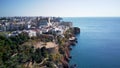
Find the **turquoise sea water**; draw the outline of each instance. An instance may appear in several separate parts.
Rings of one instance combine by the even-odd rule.
[[[95,18],[63,18],[64,21],[69,21],[73,22],[73,26],[76,26],[81,28],[81,32],[80,35],[77,35],[78,40],[78,44],[77,42],[76,46],[72,47],[72,49],[71,54],[72,58],[70,62],[70,64],[77,64],[77,68],[120,68],[120,18],[111,18],[113,17],[109,18],[97,18],[93,17]]]

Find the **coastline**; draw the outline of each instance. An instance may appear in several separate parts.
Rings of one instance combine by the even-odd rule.
[[[28,67],[32,68],[37,67],[47,68],[45,67],[54,68],[68,68],[70,67],[69,62],[72,57],[70,55],[70,50],[73,49],[69,47],[71,46],[75,46],[76,42],[77,44],[77,39],[75,36],[80,33],[80,28],[78,27],[74,27],[72,26],[72,22],[68,22],[60,21],[59,18],[54,19],[54,17],[51,22],[50,19],[52,18],[48,17],[43,18],[39,17],[42,19],[35,18],[34,20],[39,22],[35,23],[34,21],[34,24],[38,25],[40,26],[33,27],[35,26],[31,24],[31,27],[29,28],[25,28],[18,31],[16,26],[15,28],[14,26],[14,30],[10,28],[11,29],[3,30],[2,29],[3,34],[1,35],[0,36],[3,39],[0,39],[4,42],[0,42],[1,44],[1,50],[2,50],[1,54],[2,54],[0,57],[1,57],[1,61],[3,62],[1,67],[13,67],[13,66],[17,68],[17,67],[21,67],[23,68]],[[12,62],[10,63],[15,65],[8,65],[10,64],[6,62]],[[7,20],[8,23],[9,21],[6,17],[5,20]],[[14,24],[18,24],[20,22],[18,22]],[[1,26],[4,26],[4,24],[1,24]],[[5,19],[3,17],[2,21]],[[25,23],[21,23],[24,25],[25,25]],[[12,58],[15,60],[14,62],[12,59]],[[42,24],[44,23],[44,27]],[[54,25],[50,25],[50,23],[52,24]],[[7,32],[11,30],[11,32]],[[8,50],[9,52],[9,53],[7,52]],[[20,19],[22,18],[21,16]],[[5,25],[8,26],[10,25]],[[21,26],[20,24],[19,27]],[[45,22],[43,22],[44,20]],[[6,58],[7,56],[7,60]],[[13,18],[14,20],[14,17]],[[5,45],[7,46],[4,46]],[[17,64],[14,64],[15,63]]]
[[[79,34],[80,33],[80,28],[77,27],[73,27],[73,30],[72,30],[72,37],[71,38],[73,38],[73,39],[69,39],[69,41],[68,42],[67,41],[65,46],[65,55],[64,55],[64,58],[62,59],[62,64],[64,68],[75,68],[76,67],[76,64],[73,64],[73,66],[69,65],[69,61],[70,61],[70,59],[72,58],[72,56],[70,56],[70,50],[72,50],[72,48],[70,48],[70,46],[75,46],[76,43],[77,43],[77,38],[76,38],[76,34]],[[74,38],[73,38],[74,37]]]

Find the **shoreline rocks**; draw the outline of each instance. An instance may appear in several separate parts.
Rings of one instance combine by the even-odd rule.
[[[80,28],[78,27],[73,27],[73,30],[74,34],[79,34],[80,32]]]
[[[75,46],[76,43],[78,43],[77,39],[74,35],[73,37],[69,38],[68,45],[65,45],[66,49],[65,47],[65,54],[63,58],[62,63],[64,68],[76,68],[76,66],[78,65],[74,64],[71,66],[70,67],[69,62],[72,57],[71,55],[70,57],[70,50],[71,50],[73,49],[69,46]],[[80,28],[78,27],[73,27],[73,36],[75,33],[75,35],[80,33]]]

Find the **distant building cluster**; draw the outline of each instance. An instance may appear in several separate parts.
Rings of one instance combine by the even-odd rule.
[[[0,32],[7,32],[8,30],[9,34],[8,32],[8,36],[15,36],[23,32],[25,32],[30,36],[28,37],[32,37],[42,34],[57,34],[61,35],[63,34],[65,30],[70,29],[68,28],[72,27],[72,23],[70,22],[65,22],[60,20],[63,18],[55,17],[1,17],[0,20]]]

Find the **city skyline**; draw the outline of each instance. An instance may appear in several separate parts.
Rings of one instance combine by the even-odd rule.
[[[13,0],[1,0],[0,3],[0,8],[1,8],[0,12],[0,16],[54,16],[59,17],[57,16],[62,17],[120,17],[120,7],[119,9],[120,3],[119,5],[120,1],[120,0],[113,0],[115,1],[111,0],[17,0],[19,1]]]

